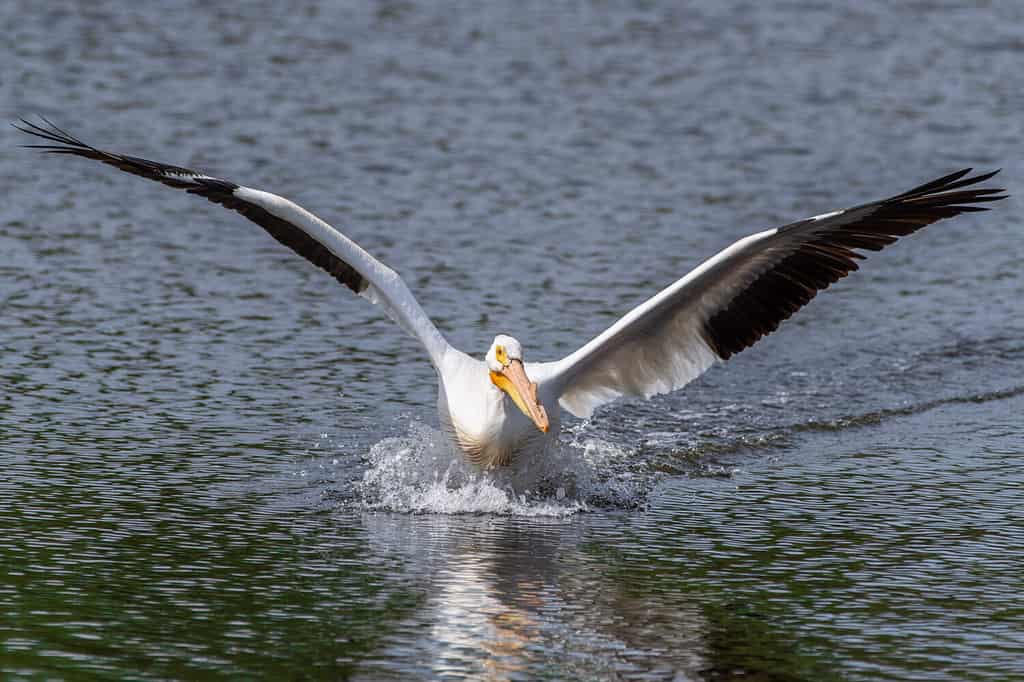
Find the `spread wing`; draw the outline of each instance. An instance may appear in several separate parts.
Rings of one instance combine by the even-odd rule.
[[[579,417],[589,416],[596,407],[626,394],[646,397],[679,389],[700,375],[717,360],[725,360],[756,342],[812,299],[821,290],[857,269],[862,250],[876,251],[936,221],[967,212],[988,210],[976,204],[1007,198],[1002,189],[974,187],[999,171],[968,177],[971,169],[964,169],[885,200],[824,214],[740,239],[618,320],[614,325],[563,360],[545,364],[542,382],[558,396],[563,407]]]
[[[97,149],[58,128],[44,118],[46,128],[21,119],[23,126],[14,125],[20,131],[45,140],[46,144],[24,145],[51,154],[66,154],[96,160],[141,177],[200,196],[237,212],[264,228],[274,238],[325,271],[354,292],[383,307],[387,314],[407,332],[422,342],[436,367],[449,345],[428,317],[397,273],[376,259],[329,224],[287,199],[189,169]]]

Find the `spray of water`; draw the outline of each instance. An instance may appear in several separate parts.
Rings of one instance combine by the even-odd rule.
[[[410,422],[407,434],[382,440],[371,447],[366,456],[367,467],[355,487],[357,503],[366,509],[416,513],[478,513],[535,516],[566,516],[598,507],[634,507],[642,503],[650,486],[651,476],[638,469],[634,453],[615,445],[585,435],[586,423],[566,431],[558,444],[548,450],[517,458],[511,466],[491,471],[481,471],[466,461],[441,432],[418,422]]]

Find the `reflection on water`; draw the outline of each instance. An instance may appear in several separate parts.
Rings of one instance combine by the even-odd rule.
[[[377,551],[402,553],[409,561],[413,579],[431,585],[424,606],[401,624],[395,638],[406,643],[408,633],[429,628],[430,636],[420,638],[415,646],[402,645],[383,651],[392,665],[408,666],[407,671],[431,677],[460,672],[502,679],[515,672],[528,679],[557,669],[581,678],[615,674],[640,679],[658,679],[673,672],[695,672],[707,667],[701,641],[707,628],[698,605],[632,592],[607,574],[612,567],[579,559],[584,539],[577,524],[557,520],[437,516],[398,517],[382,515],[363,518]]]
[[[418,347],[383,316],[229,211],[84,162],[29,155],[2,136],[0,153],[0,674],[5,679],[281,679],[1002,680],[1024,677],[1020,414],[1024,414],[1021,220],[1012,198],[993,212],[941,223],[873,258],[758,345],[676,394],[623,404],[567,429],[557,452],[498,473],[474,473],[437,437],[435,377]],[[999,167],[1013,196],[1024,176],[1020,3],[928,4],[622,3],[394,3],[44,3],[10,0],[0,6],[0,108],[7,120],[39,112],[100,145],[204,169],[289,196],[333,222],[401,273],[453,344],[479,354],[498,331],[516,334],[531,359],[559,358],[713,251],[752,231],[902,189],[962,166]]]

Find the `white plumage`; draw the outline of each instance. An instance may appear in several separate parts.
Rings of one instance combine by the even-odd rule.
[[[430,320],[399,275],[321,219],[285,198],[183,168],[99,150],[48,123],[46,128],[23,120],[18,129],[47,141],[28,147],[89,158],[203,197],[237,211],[266,229],[272,236],[384,310],[405,331],[420,341],[439,376],[438,408],[442,426],[470,460],[485,468],[509,463],[518,451],[546,446],[557,434],[563,409],[578,417],[587,417],[600,406],[627,394],[645,397],[680,389],[714,364],[753,344],[830,284],[856,269],[861,250],[877,250],[928,224],[963,212],[985,210],[976,204],[1006,198],[1001,189],[969,187],[990,178],[995,172],[968,178],[967,168],[887,199],[825,214],[742,238],[632,310],[605,331],[562,360],[527,364],[519,340],[499,334],[481,362],[451,346]]]

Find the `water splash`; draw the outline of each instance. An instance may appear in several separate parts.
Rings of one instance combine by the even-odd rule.
[[[481,471],[467,462],[442,433],[421,423],[411,422],[405,435],[385,439],[372,446],[366,456],[368,466],[355,486],[356,500],[363,508],[411,513],[436,513],[453,514],[478,513],[526,516],[567,516],[596,507],[635,507],[642,504],[650,487],[651,477],[630,450],[585,435],[586,423],[564,432],[561,441],[551,449],[518,458],[511,466],[493,471]]]

